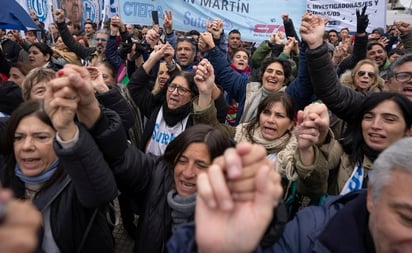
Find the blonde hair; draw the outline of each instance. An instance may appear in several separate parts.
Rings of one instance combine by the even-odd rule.
[[[48,68],[42,67],[39,67],[32,69],[27,75],[25,79],[22,84],[23,97],[24,101],[26,101],[30,100],[30,94],[33,87],[37,84],[44,81],[48,82],[49,81],[55,78],[56,72],[53,70]]]
[[[168,72],[170,72],[169,71],[165,62],[161,62],[159,65],[159,69],[158,70],[156,79],[155,84],[151,93],[155,95],[159,93],[162,88],[161,86],[160,88],[160,84],[158,80],[158,76],[161,71]],[[180,71],[181,69],[179,65],[177,64],[176,63],[176,68]],[[170,73],[169,74],[170,76]]]

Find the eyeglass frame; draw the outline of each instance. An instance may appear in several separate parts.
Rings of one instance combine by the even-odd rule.
[[[373,72],[369,71],[363,71],[359,70],[361,71],[357,71],[357,73],[356,73],[358,77],[361,77],[365,75],[366,73],[368,77],[371,78],[375,78],[376,76],[377,75]]]
[[[179,95],[183,96],[189,92],[191,93],[191,90],[184,87],[178,85],[174,83],[170,83],[167,88],[168,91],[173,92],[177,89],[177,91],[178,95]]]
[[[402,82],[407,82],[411,80],[412,78],[412,72],[397,72],[399,73],[394,73],[393,76],[397,81]],[[406,80],[400,80],[398,79],[400,74],[402,75],[405,74],[409,75],[409,78]]]
[[[187,41],[192,43],[196,48],[198,43],[197,41],[193,36],[189,36],[183,35],[182,36],[178,36],[177,38],[177,42]]]

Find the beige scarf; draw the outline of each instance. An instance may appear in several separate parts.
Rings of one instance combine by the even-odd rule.
[[[280,173],[282,177],[286,177],[289,181],[293,181],[297,179],[297,174],[294,165],[294,155],[297,145],[297,141],[295,136],[292,131],[288,131],[282,136],[275,140],[270,141],[263,138],[260,127],[256,125],[253,131],[252,141],[248,137],[247,131],[246,129],[247,123],[242,123],[237,126],[235,136],[234,138],[236,142],[240,142],[245,141],[249,142],[263,145],[267,151],[268,154],[277,153],[276,164],[276,170]]]

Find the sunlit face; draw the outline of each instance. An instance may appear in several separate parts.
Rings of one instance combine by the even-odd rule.
[[[179,65],[184,66],[188,66],[192,64],[193,64],[196,54],[194,48],[193,50],[193,45],[191,42],[187,41],[181,41],[177,43],[176,50],[176,59]]]
[[[63,0],[61,3],[61,9],[64,9],[65,11],[66,18],[74,23],[78,24],[82,24],[82,1],[80,0]]]
[[[106,85],[111,85],[116,84],[116,80],[113,77],[111,69],[107,68],[105,65],[101,64],[100,64],[95,67],[102,73],[102,75],[103,79]]]
[[[397,80],[394,76],[389,79],[388,87],[389,91],[403,94],[409,98],[412,102],[412,78],[407,81],[402,82]],[[408,61],[410,62],[405,62],[404,64],[400,65],[395,69],[395,73],[406,72],[412,72],[412,61]]]
[[[25,78],[25,77],[21,71],[17,68],[15,67],[11,67],[10,69],[9,76],[10,74],[9,81],[12,81],[21,87],[23,82]]]
[[[247,68],[248,64],[248,62],[249,58],[247,53],[242,51],[237,51],[233,56],[231,62],[238,70],[244,70]]]
[[[196,192],[197,192],[197,184],[196,186],[197,175],[202,171],[207,169],[211,163],[210,155],[206,144],[202,143],[191,143],[186,149],[183,153],[178,159],[174,168],[174,181],[177,193],[183,197],[188,196]]]
[[[265,89],[271,92],[274,92],[280,90],[285,84],[285,78],[283,66],[279,63],[277,62],[273,62],[275,63],[270,64],[265,70],[262,77],[262,84]]]
[[[361,91],[367,91],[376,80],[378,73],[376,73],[372,65],[366,63],[361,66],[360,67],[356,72],[354,76],[354,83],[358,90]]]
[[[175,85],[177,87],[174,89],[168,88],[166,95],[167,104],[169,109],[177,109],[190,102],[192,98],[192,95],[190,91],[189,85],[187,81],[184,77],[180,76],[176,76],[169,85],[170,88],[171,85]],[[180,92],[185,94],[179,94],[179,86],[181,91]]]
[[[370,214],[369,219],[369,229],[375,245],[376,252],[412,252],[412,196],[410,187],[412,180],[412,174],[398,169],[396,169],[391,172],[391,176],[386,186],[384,187],[380,196],[377,200],[373,201],[371,194],[371,186],[368,190],[367,201],[367,208]]]
[[[401,138],[405,136],[409,136],[411,131],[410,129],[407,129],[405,120],[399,107],[396,103],[390,100],[387,100],[382,102],[370,111],[364,114],[361,125],[362,129],[362,135],[364,139],[366,144],[372,149],[377,151],[381,151],[385,149],[390,145]]]
[[[241,45],[241,35],[237,33],[233,33],[229,35],[228,40],[228,46],[229,48],[234,49],[239,48]]]
[[[49,54],[44,55],[36,46],[31,46],[28,52],[29,54],[29,63],[34,67],[41,67],[48,63],[50,56]]]
[[[284,105],[280,102],[274,102],[270,107],[263,110],[259,116],[259,124],[262,134],[263,138],[267,140],[274,140],[284,135],[287,131],[293,127],[293,121],[288,118]]]
[[[46,91],[47,89],[47,82],[45,81],[40,81],[40,82],[33,84],[33,86],[30,92],[30,99],[43,99]]]
[[[384,64],[387,58],[387,54],[385,49],[381,46],[377,45],[373,45],[370,50],[367,51],[367,58],[376,62],[378,66],[380,66]]]
[[[43,122],[35,116],[25,116],[20,122],[14,135],[14,151],[17,164],[19,165],[24,175],[31,177],[39,175],[49,167],[57,158],[53,148],[53,139],[55,135],[55,132],[53,128]]]

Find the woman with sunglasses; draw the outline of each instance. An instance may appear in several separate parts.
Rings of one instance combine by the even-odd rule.
[[[357,91],[363,92],[367,91],[376,92],[382,92],[384,89],[384,81],[379,75],[379,70],[377,64],[373,61],[369,59],[365,59],[358,62],[352,71],[346,71],[340,78],[341,83]]]
[[[144,116],[148,119],[145,126],[140,147],[144,152],[156,155],[162,155],[169,143],[187,128],[193,125],[192,112],[192,100],[197,94],[197,88],[193,78],[194,74],[190,72],[180,71],[176,68],[170,74],[170,78],[161,91],[154,96],[151,91],[147,86],[150,78],[150,72],[155,65],[162,59],[169,63],[174,54],[174,50],[168,43],[160,45],[156,45],[149,57],[139,69],[131,76],[129,84],[127,86],[130,92],[132,98],[141,111]],[[223,123],[227,112],[227,106],[222,93],[218,87],[214,87],[213,97],[215,100],[215,105],[219,110],[219,118]]]

